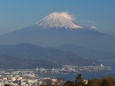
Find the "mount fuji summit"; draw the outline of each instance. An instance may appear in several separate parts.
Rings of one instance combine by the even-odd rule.
[[[53,13],[47,16],[40,21],[41,22],[39,22],[35,24],[39,27],[50,28],[62,28],[69,29],[67,28],[72,29],[78,29],[79,27],[79,29],[83,27],[79,25],[78,25],[73,22],[73,18],[68,14],[63,12],[64,13],[60,13],[56,12],[54,13]]]
[[[97,50],[104,51],[114,52],[115,54],[115,36],[114,36],[100,32],[95,29],[95,27],[91,26],[84,26],[76,23],[74,18],[69,14],[65,12],[60,12],[62,13],[56,12],[55,12],[45,17],[41,20],[33,25],[28,27],[5,34],[1,35],[0,38],[0,43],[1,45],[6,44],[15,44],[26,43],[30,43],[41,46],[47,47],[51,47],[55,48],[64,45],[77,45]]]

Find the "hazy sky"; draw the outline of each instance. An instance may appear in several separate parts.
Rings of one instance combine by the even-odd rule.
[[[2,34],[8,32],[9,32],[23,28],[27,26],[33,25],[34,24],[40,20],[45,16],[46,16],[53,12],[69,12],[72,16],[76,18],[76,22],[81,25],[92,25],[97,27],[97,31],[98,30],[102,32],[113,34],[115,35],[115,0],[0,0],[0,34]]]

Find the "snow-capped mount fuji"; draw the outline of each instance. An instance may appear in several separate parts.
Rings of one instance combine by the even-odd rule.
[[[52,13],[49,15],[45,17],[39,22],[35,24],[35,25],[39,27],[50,28],[63,28],[68,29],[66,28],[73,29],[82,29],[83,27],[74,23],[73,20],[73,19],[68,13],[64,12],[61,13],[55,12],[53,13]]]
[[[84,47],[98,50],[105,51],[115,52],[115,38],[114,36],[99,32],[100,31],[95,30],[95,27],[91,26],[83,26],[78,24],[74,22],[74,18],[72,16],[65,12],[60,13],[56,12],[55,13],[51,13],[51,14],[45,17],[40,21],[31,26],[23,28],[19,30],[0,36],[0,45],[3,44],[15,44],[26,43],[30,43],[41,46],[50,47],[57,47],[61,45],[66,45],[70,44],[83,46]]]

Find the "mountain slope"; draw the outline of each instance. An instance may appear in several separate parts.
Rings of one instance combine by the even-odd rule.
[[[41,46],[49,47],[53,47],[55,48],[61,45],[75,44],[76,45],[82,46],[84,47],[93,49],[101,51],[114,52],[115,54],[115,36],[113,36],[108,34],[102,33],[98,31],[93,28],[80,25],[74,22],[73,18],[68,14],[66,13],[53,13],[47,16],[37,23],[33,25],[16,31],[0,36],[0,44],[15,44],[26,43],[30,43]]]
[[[115,53],[110,52],[100,51],[92,49],[90,49],[88,48],[75,45],[63,45],[58,48],[59,49],[65,51],[66,51],[70,52],[75,53],[75,54],[88,59],[93,59],[94,58],[98,60],[115,60]]]
[[[71,30],[73,31],[62,29],[53,29],[49,30],[45,29],[36,29],[39,27],[35,27],[35,26],[33,27],[25,28],[18,31],[17,31],[10,33],[0,36],[0,44],[11,44],[28,43],[32,43],[40,46],[51,47],[57,47],[61,45],[69,44],[73,44],[81,46],[88,48],[94,49],[102,51],[115,52],[115,37],[113,36],[102,33],[96,31],[84,30]]]
[[[62,65],[68,64],[85,65],[93,65],[93,62],[97,63],[99,63],[95,61],[97,60],[86,59],[82,58],[83,57],[78,56],[75,54],[70,52],[66,52],[52,48],[47,48],[41,47],[26,43],[22,43],[24,44],[14,45],[0,45],[0,61],[3,61],[2,59],[6,60],[3,62],[6,62],[3,64],[7,65],[7,62],[11,64],[12,64],[12,67],[14,67],[13,64],[14,63],[17,65],[16,67],[19,68],[21,67],[21,64],[26,65],[21,68],[34,68],[38,66],[39,67],[53,67],[51,66],[60,67]],[[7,57],[1,57],[1,55],[4,56],[9,56]],[[18,67],[17,67],[18,65],[20,66]]]

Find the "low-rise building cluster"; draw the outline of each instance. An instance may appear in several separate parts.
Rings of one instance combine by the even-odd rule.
[[[94,66],[84,66],[70,65],[63,65],[62,68],[54,68],[54,67],[51,69],[40,68],[36,68],[37,73],[40,74],[58,74],[69,73],[73,73],[86,72],[94,72],[107,71],[111,71],[112,70],[110,66],[105,66],[102,64]]]
[[[86,72],[90,72],[105,71],[110,71],[112,70],[110,66],[105,66],[102,64],[98,66],[83,66],[69,65],[65,65],[61,68],[54,68],[54,67],[50,69],[43,68],[29,69],[14,69],[2,70],[1,68],[0,73],[0,86],[5,86],[3,85],[8,84],[14,86],[39,86],[43,85],[58,86],[63,86],[64,82],[64,81],[63,77],[62,79],[58,79],[53,77],[54,78],[50,77],[39,77],[39,74],[58,74],[73,73]]]
[[[38,86],[45,85],[49,85],[56,86],[54,85],[63,86],[64,82],[64,80],[62,79],[58,79],[50,77],[40,77],[36,74],[34,73],[37,73],[33,70],[1,70],[0,73],[0,86],[8,85],[13,86]]]

